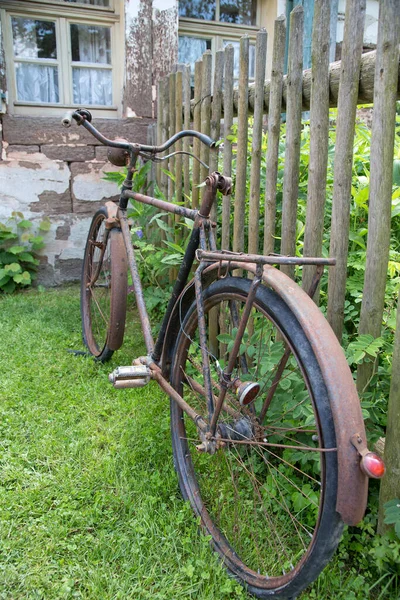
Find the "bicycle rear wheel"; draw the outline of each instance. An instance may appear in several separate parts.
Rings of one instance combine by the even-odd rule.
[[[109,229],[107,236],[106,221],[108,215],[106,207],[97,211],[94,216],[90,228],[85,249],[81,283],[81,311],[83,340],[89,351],[97,360],[104,362],[110,359],[114,351],[122,345],[125,325],[127,297],[127,267],[126,252],[121,232],[118,228]]]
[[[335,432],[325,384],[316,358],[304,332],[292,312],[275,292],[261,285],[257,291],[232,377],[245,384],[258,383],[260,390],[253,404],[241,405],[239,394],[229,391],[219,419],[220,448],[213,454],[198,452],[199,439],[197,427],[171,399],[171,426],[174,460],[184,498],[188,499],[229,572],[259,598],[293,598],[317,577],[336,549],[342,529],[342,521],[335,509],[337,489],[337,461]],[[249,280],[231,277],[214,282],[203,294],[207,330],[218,312],[217,341],[207,332],[212,384],[216,398],[220,393],[220,371],[226,367],[251,284]],[[204,388],[196,303],[192,304],[181,325],[172,359],[171,382],[174,387],[205,421],[209,421]]]

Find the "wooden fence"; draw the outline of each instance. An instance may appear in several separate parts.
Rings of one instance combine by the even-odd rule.
[[[248,84],[249,37],[241,38],[239,79],[236,86],[234,79],[233,47],[229,46],[216,53],[213,73],[211,52],[207,52],[196,62],[194,72],[194,95],[191,101],[191,74],[188,65],[177,65],[173,72],[158,84],[157,136],[159,144],[183,128],[194,128],[224,141],[223,157],[194,142],[192,151],[213,169],[229,176],[235,161],[235,185],[233,198],[223,197],[221,247],[237,251],[294,254],[296,249],[302,111],[309,110],[310,141],[304,246],[304,256],[321,256],[323,239],[328,153],[329,107],[337,107],[332,214],[330,228],[330,255],[336,257],[337,266],[330,269],[328,283],[328,318],[337,336],[341,340],[343,326],[348,252],[353,150],[357,104],[373,103],[367,260],[359,332],[380,336],[389,250],[396,99],[400,98],[399,75],[399,41],[400,19],[397,0],[381,0],[377,50],[362,55],[363,35],[366,0],[347,0],[341,63],[329,63],[330,0],[316,0],[312,36],[312,69],[303,72],[302,57],[304,19],[302,5],[297,5],[290,15],[289,32],[288,71],[284,76],[286,24],[282,16],[275,21],[271,80],[265,81],[267,34],[263,29],[257,34],[255,81]],[[208,171],[195,160],[190,168],[188,156],[169,158],[168,169],[176,175],[174,184],[160,168],[157,174],[160,188],[168,198],[198,206],[201,190],[198,186]],[[285,144],[279,242],[276,238],[278,159],[283,143]],[[362,390],[371,376],[371,363],[359,367],[358,386]],[[314,266],[303,269],[303,287],[308,288],[314,272]],[[268,135],[267,151],[262,150],[262,135],[267,123]],[[260,176],[262,159],[266,164],[265,182]],[[237,130],[235,148],[231,136],[233,124]],[[286,136],[282,138],[282,114],[284,114]],[[252,115],[252,135],[249,141],[249,115]],[[187,152],[190,143],[185,140],[181,148]],[[260,214],[264,214],[264,227],[260,230]],[[292,267],[282,267],[292,277]],[[266,199],[260,207],[260,195]]]

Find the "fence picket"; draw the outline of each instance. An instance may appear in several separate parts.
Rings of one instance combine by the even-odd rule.
[[[254,111],[251,168],[250,183],[248,251],[254,254],[258,253],[259,247],[259,237],[260,225],[259,221],[260,213],[260,186],[261,164],[262,142],[263,109],[264,99],[264,86],[266,63],[267,41],[267,33],[265,29],[258,32],[256,45],[255,82],[254,89]]]
[[[237,145],[236,181],[234,213],[233,234],[233,251],[240,252],[244,250],[245,205],[246,192],[247,170],[247,148],[248,126],[248,80],[249,58],[249,37],[246,35],[241,38],[240,43],[239,89],[238,104],[238,122]]]
[[[284,175],[282,210],[281,254],[293,256],[295,254],[296,240],[297,208],[301,130],[302,106],[301,96],[302,86],[303,29],[304,23],[304,13],[302,5],[297,5],[290,15],[288,74],[287,110],[287,118]],[[281,270],[293,278],[295,268],[291,265],[282,265]]]
[[[374,108],[372,124],[370,171],[367,256],[359,329],[360,334],[368,333],[377,338],[381,333],[388,265],[391,229],[391,205],[396,104],[400,37],[400,14],[397,0],[381,0],[379,9],[380,15],[379,23],[375,75]],[[374,362],[360,364],[357,371],[357,385],[359,392],[364,389],[373,373]]]
[[[314,19],[312,35],[312,77],[310,123],[310,155],[308,173],[308,185],[306,215],[303,256],[321,256],[324,225],[324,214],[326,195],[326,183],[328,152],[329,126],[329,46],[328,42],[330,29],[330,0],[321,0],[314,5]],[[316,271],[316,266],[303,266],[303,288],[308,292]]]
[[[279,144],[280,136],[283,79],[286,33],[286,27],[285,18],[282,16],[275,20],[272,66],[269,100],[268,125],[268,140],[266,160],[265,214],[264,219],[264,240],[263,253],[267,255],[274,252],[275,238],[276,204],[276,189],[278,170]]]
[[[223,164],[223,174],[229,178],[232,173],[232,142],[229,138],[233,122],[233,97],[234,75],[234,49],[232,45],[228,45],[225,49],[224,80],[224,141]],[[230,224],[231,202],[231,196],[227,195],[222,197],[222,221],[221,244],[222,248],[229,250],[230,246]]]
[[[328,286],[328,319],[337,337],[341,339],[343,326],[349,231],[350,208],[354,130],[358,92],[358,86],[365,14],[365,0],[355,0],[346,4],[345,27],[343,45],[342,67],[339,91],[336,131],[336,140],[334,166],[334,177],[330,248],[330,256],[335,257],[337,262],[335,267],[329,269]]]
[[[202,74],[203,70],[201,58],[195,62],[194,79],[194,98],[193,121],[193,126],[195,130],[200,131],[201,129],[201,103],[202,81]],[[192,179],[192,208],[199,208],[199,190],[198,186],[200,182],[200,165],[197,160],[193,160]],[[200,148],[201,144],[199,140],[194,139],[193,146],[193,152],[195,156],[200,157]]]

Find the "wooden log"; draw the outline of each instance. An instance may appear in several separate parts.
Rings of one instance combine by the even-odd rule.
[[[308,173],[308,185],[305,228],[303,256],[321,256],[324,225],[324,213],[326,194],[326,183],[328,152],[329,124],[329,49],[330,15],[330,0],[316,0],[314,4],[314,14],[311,55],[312,69],[311,106],[310,117],[310,155]],[[304,266],[302,282],[305,290],[309,290],[316,271],[316,266]],[[318,302],[318,293],[313,298]]]
[[[224,82],[224,94],[223,99],[225,108],[224,115],[224,141],[223,164],[223,174],[228,177],[232,175],[232,142],[229,138],[233,122],[233,97],[234,75],[234,47],[230,44],[225,49]],[[222,197],[222,224],[221,243],[222,249],[230,250],[230,223],[231,201],[231,195]]]
[[[362,55],[361,66],[359,74],[357,104],[369,104],[373,102],[374,88],[374,76],[375,68],[376,52],[375,50]],[[338,106],[339,87],[340,77],[342,69],[342,61],[337,61],[330,64],[329,71],[329,104],[332,109]],[[312,75],[311,69],[307,69],[303,71],[302,85],[302,110],[306,111],[310,110],[310,106]],[[271,81],[267,80],[264,85],[264,112],[268,114],[269,110],[270,92]],[[282,95],[282,111],[286,111],[286,103],[288,87],[288,75],[283,78]],[[250,84],[249,89],[249,104],[248,109],[250,114],[254,111],[254,84]],[[238,106],[238,88],[234,88],[234,116],[237,116]],[[397,99],[400,100],[400,61],[398,67],[397,94]],[[194,103],[192,100],[191,106],[193,111]],[[223,101],[223,112],[225,112],[224,103]]]
[[[303,43],[304,12],[302,5],[297,5],[290,15],[288,64],[288,82],[286,136],[284,175],[282,209],[281,254],[293,256],[295,254],[296,240],[297,209],[301,129],[302,110],[301,101],[302,79]],[[290,277],[294,277],[294,265],[282,265],[281,270]]]
[[[264,219],[264,237],[263,254],[267,255],[274,251],[275,239],[276,203],[276,191],[278,168],[279,146],[280,134],[283,78],[286,36],[286,29],[285,18],[282,16],[275,20],[274,31],[274,39],[269,101],[268,130],[268,136],[266,162],[265,214]]]
[[[233,250],[237,252],[243,252],[244,247],[245,208],[247,172],[247,149],[248,127],[248,80],[249,58],[249,38],[246,34],[240,41],[239,89],[237,149],[236,176],[236,183],[234,209],[233,236]]]
[[[194,98],[193,121],[193,126],[195,130],[200,131],[201,127],[201,104],[202,82],[202,74],[203,70],[202,65],[202,60],[200,59],[195,62],[194,83]],[[199,208],[199,188],[198,186],[200,182],[200,165],[197,160],[193,160],[192,185],[192,208],[195,209]],[[200,150],[201,142],[195,138],[193,142],[193,154],[198,157],[200,157]]]
[[[345,27],[343,44],[342,65],[338,103],[334,168],[334,177],[330,249],[330,256],[335,257],[337,261],[336,266],[329,269],[328,284],[328,320],[340,342],[342,336],[347,268],[352,170],[354,130],[358,93],[358,86],[362,47],[366,0],[353,0],[346,5]]]
[[[255,77],[256,85],[255,90],[254,111],[251,166],[250,183],[249,218],[248,251],[250,253],[257,254],[259,250],[260,226],[259,220],[260,216],[260,187],[262,140],[263,108],[263,92],[265,76],[267,45],[267,33],[264,28],[257,33],[256,50]]]
[[[399,59],[400,27],[400,13],[398,0],[381,0],[379,7],[378,39],[377,46],[375,78],[374,107],[372,125],[371,145],[367,256],[359,329],[360,334],[368,333],[375,337],[380,336],[384,305],[391,230],[391,205],[396,105],[397,66]],[[374,364],[370,362],[359,365],[357,372],[357,389],[363,391],[373,373]]]

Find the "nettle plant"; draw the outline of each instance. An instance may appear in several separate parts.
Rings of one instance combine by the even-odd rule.
[[[37,256],[37,251],[44,247],[44,239],[42,233],[47,232],[50,228],[50,223],[49,219],[45,218],[37,225],[26,219],[22,213],[14,211],[9,219],[5,223],[0,222],[0,292],[11,293],[17,290],[31,285],[33,281],[36,277],[36,273],[39,263]]]

